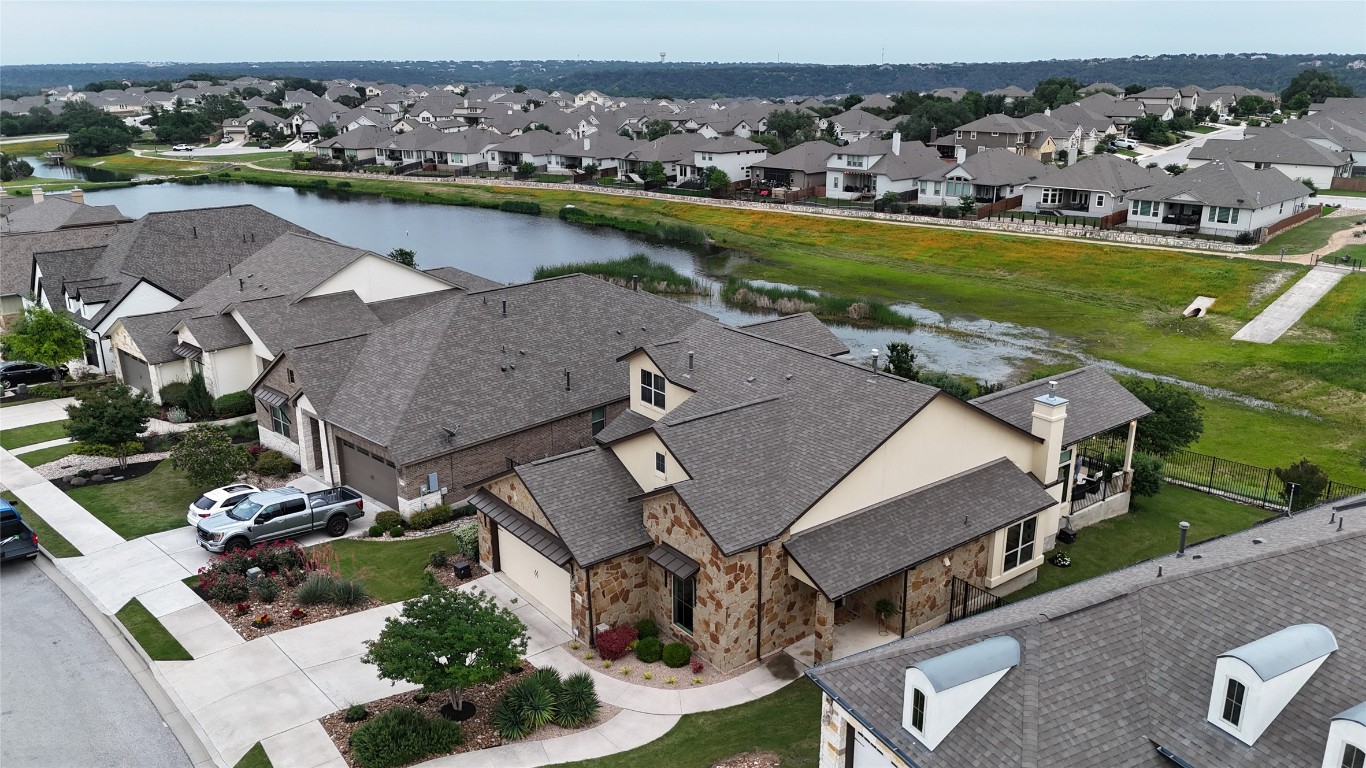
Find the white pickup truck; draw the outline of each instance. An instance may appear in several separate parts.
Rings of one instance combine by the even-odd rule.
[[[248,548],[262,542],[297,537],[312,531],[322,529],[335,538],[346,534],[350,521],[363,517],[363,500],[360,493],[348,487],[341,486],[320,491],[307,493],[291,486],[254,493],[231,508],[200,520],[196,525],[198,543],[204,549],[216,553]]]

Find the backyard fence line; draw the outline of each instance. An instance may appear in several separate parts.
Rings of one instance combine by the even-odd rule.
[[[1178,450],[1164,458],[1164,477],[1168,482],[1250,505],[1282,511],[1291,510],[1291,485],[1280,480],[1274,470],[1186,450]],[[1366,492],[1366,488],[1330,480],[1321,494],[1314,498],[1304,498],[1305,489],[1295,488],[1294,512],[1319,503],[1328,503]]]

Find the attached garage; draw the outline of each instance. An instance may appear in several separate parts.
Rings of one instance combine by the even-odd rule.
[[[150,395],[152,391],[149,370],[146,362],[120,349],[119,354],[119,366],[123,382],[127,385],[139,391]]]
[[[501,572],[528,596],[532,597],[566,625],[573,625],[571,609],[572,591],[569,567],[572,557],[562,540],[491,493],[482,490],[471,497],[471,503],[489,518],[492,534],[493,569]]]
[[[393,509],[399,509],[397,489],[397,470],[392,462],[344,439],[338,438],[339,448],[338,455],[340,462],[342,483],[356,489]]]

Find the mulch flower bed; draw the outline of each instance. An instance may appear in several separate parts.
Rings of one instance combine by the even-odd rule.
[[[382,605],[382,601],[371,597],[363,604],[348,608],[327,604],[307,606],[298,602],[295,596],[295,588],[286,587],[273,602],[267,603],[254,596],[243,603],[225,603],[221,601],[205,599],[207,603],[235,629],[247,641],[266,635],[366,610]],[[269,625],[258,625],[257,620],[264,615],[269,618]],[[239,614],[238,605],[247,606],[246,612]],[[295,610],[303,612],[301,616],[294,615]]]
[[[459,557],[452,557],[448,566],[437,568],[428,565],[425,570],[434,574],[438,582],[450,588],[454,588],[478,579],[488,574],[486,570],[476,562],[471,561],[471,577],[466,579],[457,578],[454,574],[453,564]]]
[[[778,768],[781,760],[777,754],[764,752],[762,753],[747,753],[728,758],[714,764],[711,768]]]
[[[689,665],[673,669],[663,662],[643,663],[632,653],[605,666],[606,660],[601,659],[594,650],[582,641],[572,640],[560,646],[578,659],[591,670],[636,685],[658,688],[679,689],[702,687],[725,681],[750,671],[758,666],[760,662],[751,662],[730,672],[722,672],[695,655]],[[694,671],[693,664],[701,664],[701,671]],[[667,681],[674,679],[672,685]]]
[[[506,676],[496,683],[466,688],[463,697],[465,702],[474,703],[476,710],[473,717],[460,723],[464,737],[463,743],[447,754],[458,754],[500,746],[505,743],[491,723],[491,714],[507,687],[535,668],[523,661],[521,671]],[[444,692],[432,695],[420,704],[417,700],[420,692],[415,691],[395,695],[364,704],[369,714],[365,721],[346,722],[344,709],[322,718],[320,722],[349,766],[359,768],[351,752],[349,740],[354,731],[387,710],[399,707],[411,708],[429,717],[442,717],[441,709],[449,704],[449,695]],[[523,741],[536,741],[562,736],[577,730],[589,729],[614,717],[621,709],[603,703],[596,721],[584,725],[577,729],[564,729],[552,724],[541,727]],[[423,762],[440,756],[430,755],[418,762]]]

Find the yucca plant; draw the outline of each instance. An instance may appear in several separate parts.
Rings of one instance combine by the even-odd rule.
[[[535,669],[530,678],[535,681],[551,694],[552,698],[557,697],[561,690],[563,684],[560,674],[556,669],[549,667]]]
[[[515,706],[508,699],[506,694],[493,711],[491,717],[491,723],[502,739],[506,741],[513,741],[525,738],[531,734],[532,730]]]
[[[591,677],[586,673],[579,673],[564,679],[556,703],[557,714],[554,722],[562,727],[573,728],[596,720],[600,706]]]

